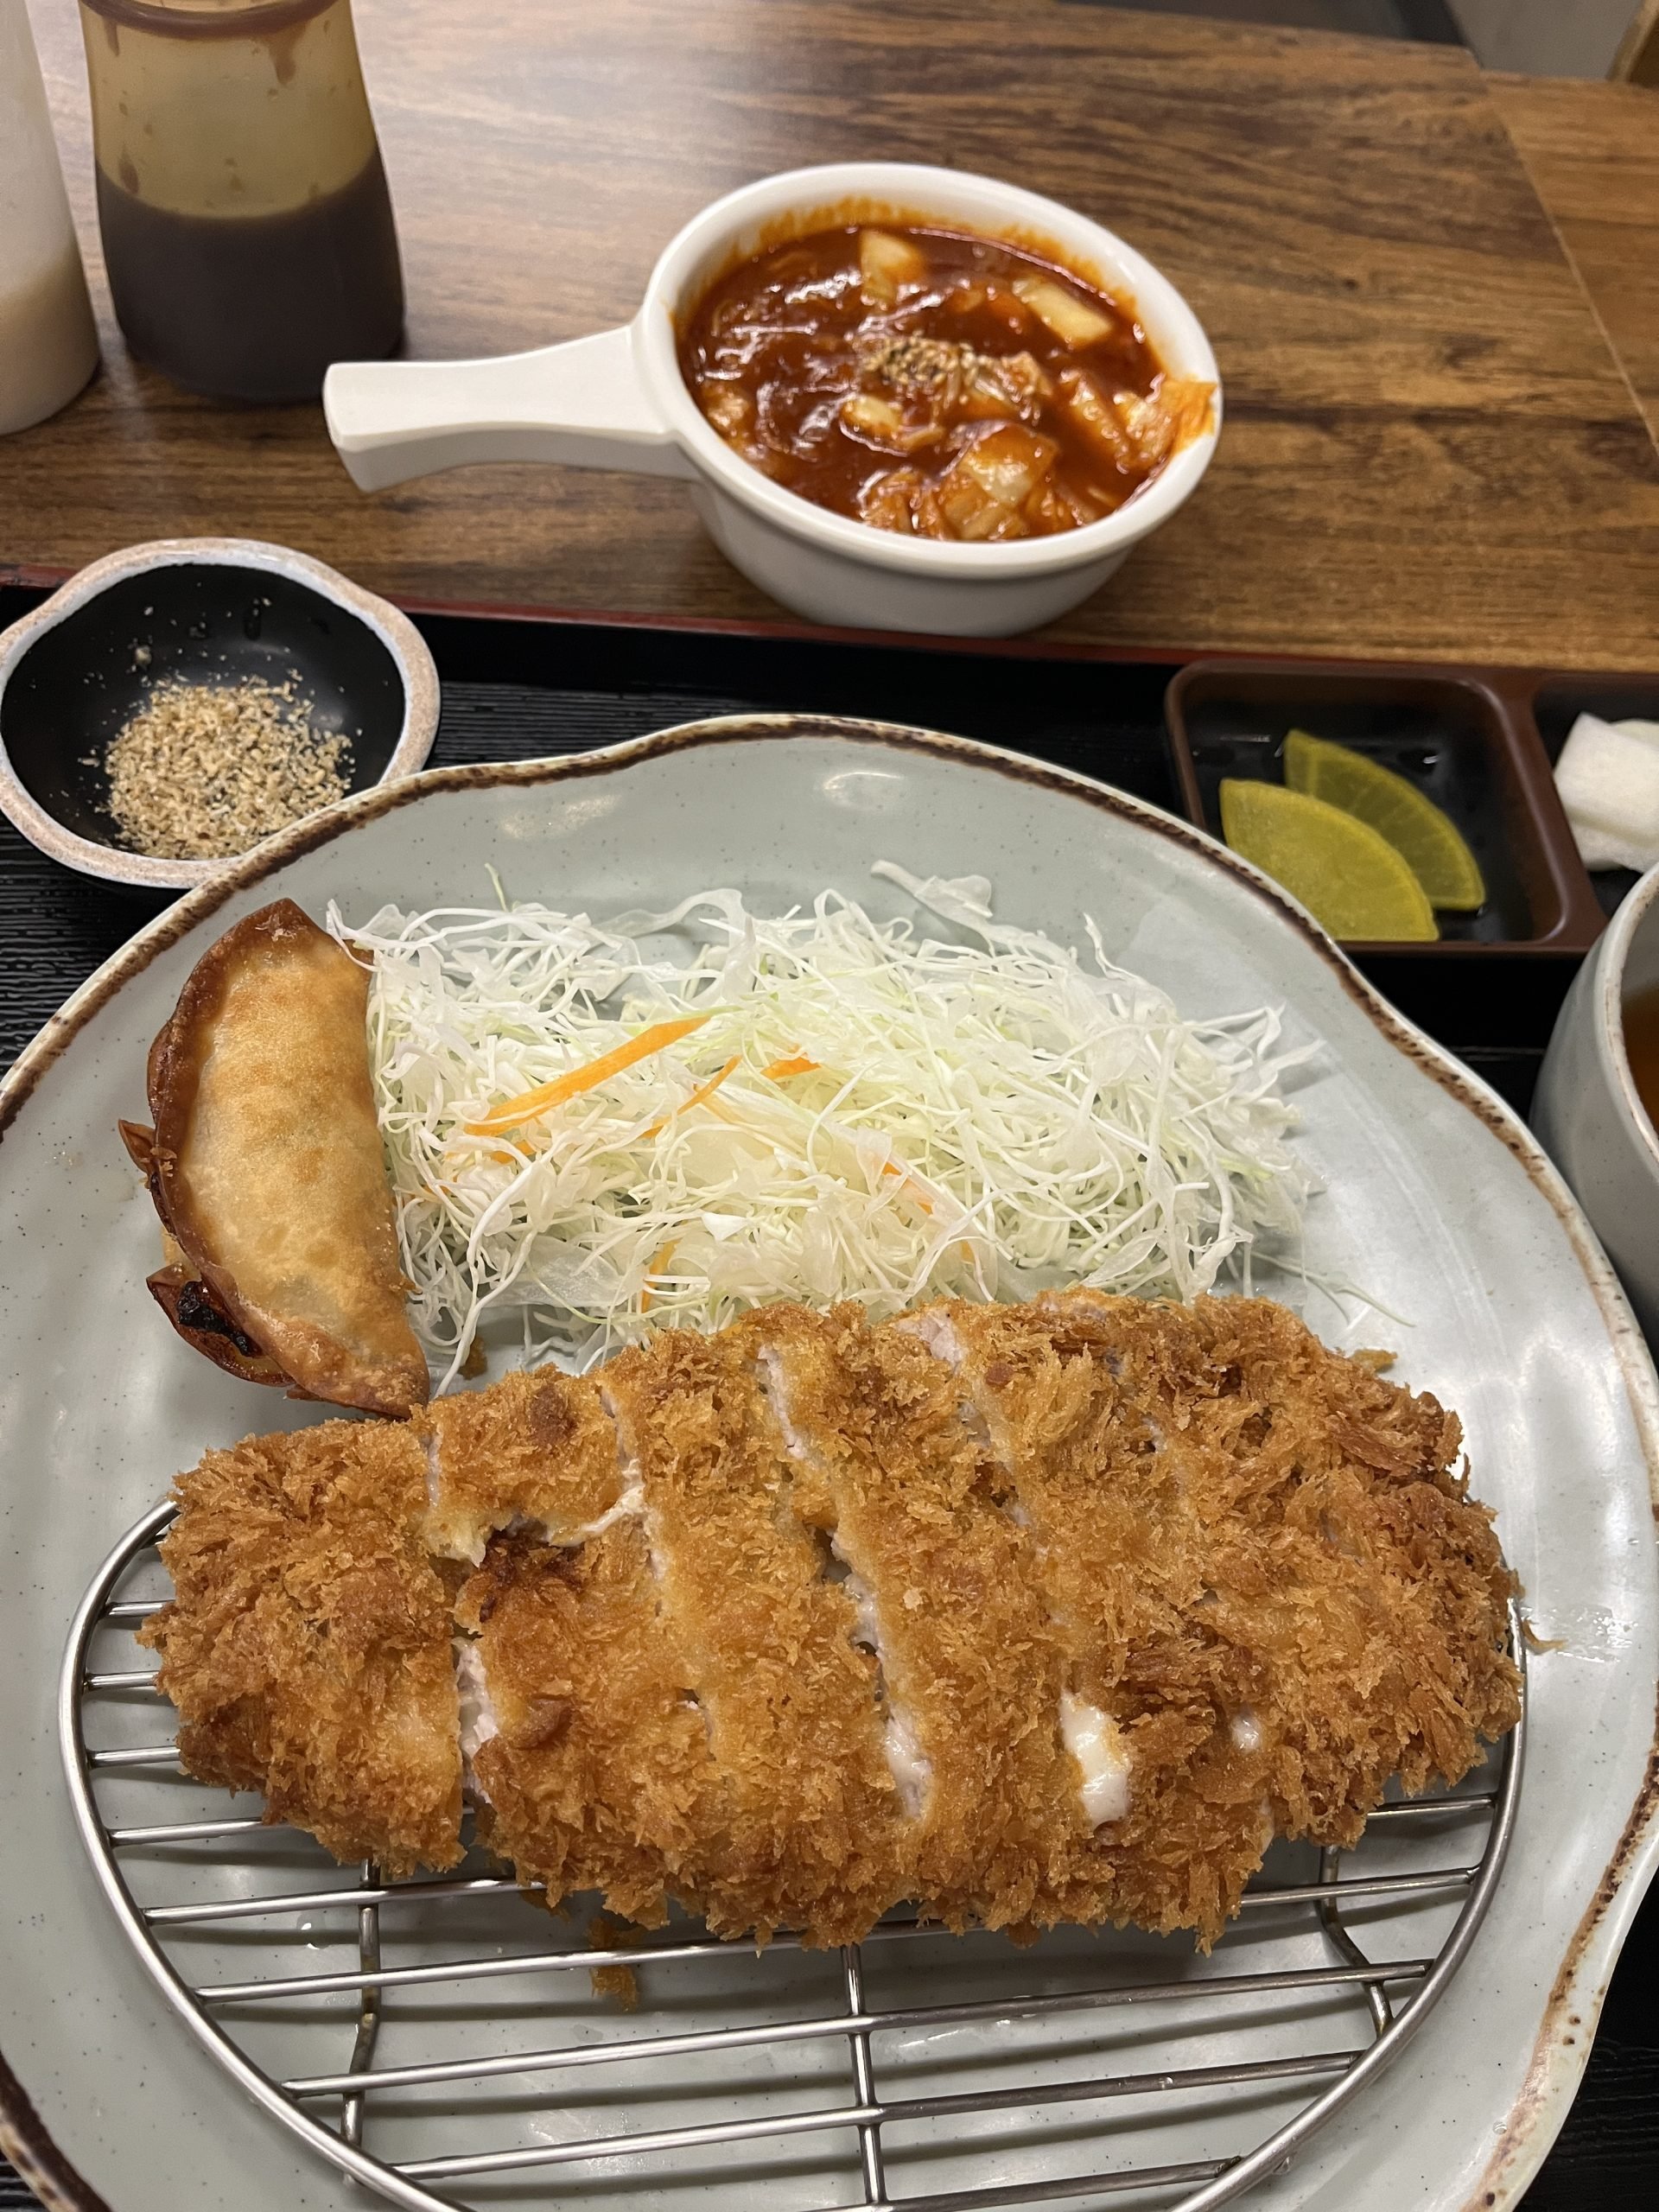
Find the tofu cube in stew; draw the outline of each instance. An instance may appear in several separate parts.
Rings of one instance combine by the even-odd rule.
[[[696,397],[705,417],[729,442],[737,442],[745,437],[753,424],[754,404],[752,396],[734,384],[709,378],[698,386]]]
[[[914,244],[879,229],[865,228],[859,233],[859,254],[861,289],[867,300],[879,307],[892,307],[904,287],[925,284],[928,275],[927,257]]]
[[[1058,281],[1045,276],[1033,275],[1017,278],[1013,288],[1017,296],[1065,346],[1080,351],[1111,335],[1116,326],[1115,320],[1100,308],[1089,302]]]
[[[1113,393],[1112,406],[1133,448],[1137,462],[1143,469],[1154,467],[1166,457],[1174,441],[1177,424],[1155,395],[1143,397],[1131,391],[1122,391]]]
[[[891,451],[907,454],[938,441],[942,434],[940,426],[933,421],[912,422],[893,402],[878,394],[862,391],[849,395],[842,404],[840,416],[843,427],[855,435]]]
[[[1020,418],[1034,424],[1039,416],[1043,401],[1052,395],[1055,387],[1045,371],[1029,353],[1022,352],[1004,357],[975,356],[973,373],[958,412],[962,420]]]
[[[1135,449],[1111,401],[1090,373],[1077,368],[1063,371],[1058,379],[1062,403],[1072,426],[1100,460],[1115,468],[1128,472],[1135,466]]]

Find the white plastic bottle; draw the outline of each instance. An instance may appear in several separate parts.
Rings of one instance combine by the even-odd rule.
[[[98,340],[24,0],[0,0],[0,435],[22,429],[55,412],[82,390],[98,362]]]

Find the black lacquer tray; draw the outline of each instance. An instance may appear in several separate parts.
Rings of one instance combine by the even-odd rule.
[[[1285,728],[1300,725],[1373,752],[1451,805],[1501,894],[1479,924],[1432,948],[1355,947],[1354,957],[1380,989],[1524,1113],[1560,1001],[1604,916],[1630,879],[1589,879],[1577,864],[1548,774],[1576,712],[1659,715],[1659,677],[1580,677],[1536,671],[1112,654],[1026,642],[983,646],[714,625],[560,617],[540,612],[410,608],[437,661],[444,702],[431,766],[577,753],[683,721],[753,709],[848,714],[921,725],[991,741],[1085,773],[1207,827],[1219,774],[1272,774]],[[1649,1905],[1624,1948],[1585,2085],[1562,2136],[1527,2200],[1532,2212],[1566,2212],[1659,2199],[1659,1904]],[[66,873],[0,819],[0,1067],[9,1063],[82,981],[168,900],[118,890]],[[0,587],[0,629],[40,603],[45,582]],[[35,2202],[0,2163],[0,2207]]]

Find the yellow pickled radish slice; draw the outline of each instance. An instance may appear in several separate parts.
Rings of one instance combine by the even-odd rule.
[[[1337,807],[1375,829],[1402,855],[1416,875],[1433,906],[1455,912],[1474,912],[1484,903],[1485,889],[1479,866],[1460,832],[1442,810],[1406,779],[1376,761],[1346,747],[1293,730],[1285,743],[1285,777],[1290,788]]]
[[[1282,785],[1228,779],[1219,785],[1223,834],[1230,848],[1273,877],[1305,906],[1332,936],[1344,940],[1433,941],[1440,935],[1428,899],[1414,871],[1391,843],[1371,826],[1333,805]]]

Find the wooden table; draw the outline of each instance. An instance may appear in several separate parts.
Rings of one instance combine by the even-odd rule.
[[[1554,109],[1492,92],[1461,49],[1309,36],[1042,0],[613,0],[598,9],[508,0],[463,13],[442,0],[358,0],[360,35],[403,229],[415,353],[456,356],[549,342],[626,318],[659,245],[709,197],[772,168],[861,154],[948,161],[1007,175],[1080,206],[1144,247],[1187,294],[1214,338],[1228,389],[1228,425],[1215,466],[1190,505],[1055,634],[1093,642],[1634,667],[1659,661],[1659,461],[1625,377],[1503,124],[1521,114],[1535,180],[1573,216],[1574,150],[1606,87],[1573,87]],[[68,0],[30,0],[105,331],[105,372],[60,418],[0,448],[0,562],[64,569],[145,536],[229,531],[296,543],[397,596],[762,619],[779,612],[712,550],[677,485],[530,467],[470,470],[365,499],[334,459],[316,409],[230,410],[184,397],[124,357],[98,275],[83,67]],[[1617,264],[1627,238],[1592,214],[1595,251]]]
[[[1560,234],[1656,438],[1659,436],[1659,93],[1632,86],[1494,76],[1487,80],[1497,109]]]
[[[947,161],[1009,176],[1085,208],[1144,248],[1188,295],[1212,334],[1228,385],[1228,426],[1215,467],[1191,505],[1057,635],[1105,644],[1653,667],[1659,590],[1659,111],[1653,95],[1607,86],[1484,79],[1460,50],[1312,37],[1038,0],[622,0],[550,9],[538,0],[356,0],[361,40],[402,224],[415,353],[455,356],[543,343],[626,318],[660,243],[709,197],[770,168],[862,154]],[[69,0],[29,0],[105,331],[105,371],[60,418],[0,446],[0,574],[72,566],[143,536],[230,531],[289,541],[399,596],[765,620],[779,612],[713,553],[677,487],[637,479],[528,469],[469,471],[364,499],[338,467],[316,409],[229,410],[187,397],[127,360],[107,308],[93,224],[85,80]],[[1616,1981],[1585,2092],[1528,2208],[1559,2212],[1652,2195],[1659,1914],[1649,1910]]]

